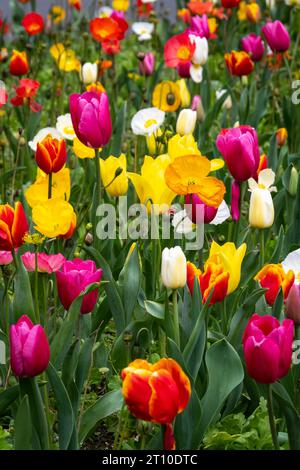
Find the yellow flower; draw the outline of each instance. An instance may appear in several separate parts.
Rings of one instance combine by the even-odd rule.
[[[253,2],[255,3],[250,3],[250,4],[246,6],[246,16],[249,22],[250,21],[252,23],[258,23],[261,17],[260,7],[257,3]]]
[[[246,251],[247,245],[244,243],[237,249],[234,243],[228,242],[221,246],[217,243],[214,240],[211,245],[209,256],[209,260],[223,265],[224,270],[230,273],[227,295],[231,293],[237,288],[240,281],[241,271],[241,267]]]
[[[247,19],[247,5],[245,1],[241,1],[239,4],[239,6],[237,14],[239,21],[246,21]]]
[[[181,102],[179,86],[175,82],[169,81],[164,81],[158,84],[157,84],[153,92],[152,99],[152,105],[163,111],[168,112],[176,111],[180,105]]]
[[[36,181],[25,191],[25,197],[28,203],[31,208],[38,204],[43,202],[48,199],[48,184],[49,176],[44,173],[38,169]],[[64,168],[56,173],[52,173],[52,197],[64,200],[69,200],[70,196],[70,169]]]
[[[177,81],[176,82],[177,86],[178,84],[181,101],[181,106],[185,108],[188,108],[190,105],[191,100],[191,96],[185,80],[186,79],[181,79]]]
[[[207,176],[211,170],[211,164],[207,157],[195,155],[188,155],[184,156],[178,157],[166,168],[165,175],[165,180],[168,187],[178,195],[198,194],[202,201],[209,206],[218,207],[223,200],[226,189],[223,182],[214,177]]]
[[[61,236],[65,236],[69,232],[72,225],[76,224],[76,215],[71,204],[61,199],[52,198],[34,206],[32,212],[32,218],[35,225],[34,227],[37,231],[50,238]]]
[[[55,60],[57,64],[59,69],[66,72],[74,71],[74,70],[79,72],[80,68],[80,62],[77,58],[74,51],[71,49],[66,49],[62,43],[59,43],[52,45],[50,49],[50,53]]]
[[[98,81],[94,83],[89,84],[91,85],[86,86],[86,91],[90,91],[101,94],[102,92],[106,92],[106,91],[103,85]]]
[[[121,11],[127,11],[130,5],[130,0],[113,0],[112,3],[112,7],[114,10]]]
[[[119,158],[111,156],[104,160],[100,158],[101,178],[104,186],[106,190],[110,196],[115,197],[121,196],[127,193],[128,189],[128,182],[126,170],[127,166],[126,158],[125,154],[121,154]]]
[[[89,158],[94,158],[95,156],[95,150],[92,148],[85,146],[76,136],[73,141],[73,151],[77,157],[82,159]]]
[[[65,9],[58,5],[53,5],[50,9],[48,17],[50,19],[54,22],[52,23],[58,24],[62,22],[65,19],[66,13]]]
[[[150,199],[153,204],[166,205],[166,207],[160,209],[159,212],[165,212],[172,202],[176,195],[172,190],[170,190],[166,184],[164,176],[166,169],[171,162],[169,155],[161,155],[154,159],[149,156],[145,156],[141,171],[141,175],[134,173],[127,173],[132,182],[141,203],[144,204],[147,202],[147,208],[149,213],[151,210],[151,203],[147,201]]]
[[[213,34],[217,31],[217,27],[218,27],[217,21],[215,17],[211,17],[213,18],[208,18],[208,24],[210,33]]]
[[[152,134],[148,136],[147,134],[146,139],[149,154],[152,155],[158,155],[162,153],[163,151],[164,145],[163,143],[158,141],[158,138],[162,136],[162,132],[160,128],[157,131]]]

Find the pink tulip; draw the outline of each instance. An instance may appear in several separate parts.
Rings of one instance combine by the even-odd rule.
[[[240,217],[240,211],[239,207],[240,203],[240,183],[236,181],[233,181],[231,191],[231,210],[232,220],[234,221],[238,221]]]
[[[58,289],[58,294],[62,304],[67,311],[75,299],[84,291],[86,287],[93,283],[100,283],[103,270],[101,269],[96,269],[96,264],[91,260],[84,260],[77,258],[72,261],[67,261],[62,265],[62,270],[56,272],[57,285]],[[98,295],[98,289],[94,289],[94,290],[85,295],[84,295],[81,307],[81,313],[84,314],[90,313],[93,309],[97,301]]]
[[[197,110],[199,103],[201,103],[201,97],[199,95],[195,95],[192,100],[192,103],[191,108],[193,111]]]
[[[265,49],[263,41],[261,37],[253,33],[251,33],[243,38],[242,37],[241,43],[243,51],[247,52],[251,57],[251,59],[255,62],[257,62],[261,60],[264,54]]]
[[[296,325],[300,325],[300,284],[293,284],[285,301],[285,313],[288,318],[292,320],[293,320]]]
[[[268,44],[273,51],[280,52],[284,52],[288,50],[290,46],[290,36],[288,31],[282,23],[281,21],[277,20],[276,21],[267,23],[262,29],[262,31],[266,39]]]
[[[285,376],[288,372],[291,365],[292,355],[292,347],[294,332],[294,326],[292,320],[284,320],[281,325],[278,319],[270,315],[261,316],[254,314],[250,319],[244,333],[243,340],[244,355],[248,373],[255,380],[260,383],[268,384],[273,383]]]
[[[48,340],[45,331],[41,325],[34,325],[27,315],[23,315],[16,324],[10,327],[10,347],[11,367],[14,374],[18,377],[33,377],[42,373],[48,366],[50,358],[50,350]]]
[[[259,164],[260,158],[260,154],[257,134],[255,129],[247,125],[237,127],[228,129],[222,129],[216,140],[216,144],[218,149],[221,153],[227,164],[228,168],[234,179],[240,182],[248,180],[251,177],[255,177]]]
[[[112,132],[112,127],[110,114],[108,97],[106,93],[97,94],[93,92],[86,92],[82,94],[72,94],[70,97],[70,110],[73,126],[77,137],[86,146],[97,149],[106,145],[110,140]]]
[[[10,264],[13,260],[11,251],[8,251],[0,250],[0,265],[6,265]]]
[[[198,35],[203,38],[204,37],[207,39],[211,38],[210,37],[210,31],[208,22],[207,15],[204,14],[202,17],[198,16],[192,16],[190,24],[191,26],[189,30],[190,33]]]
[[[139,65],[139,70],[141,75],[147,76],[151,76],[154,70],[155,64],[155,57],[153,53],[149,52],[145,54],[144,55],[144,56],[140,58]]]
[[[37,264],[38,272],[45,273],[52,273],[58,271],[66,260],[62,254],[57,254],[49,255],[45,253],[38,253],[37,258]],[[35,267],[36,261],[35,254],[30,252],[25,252],[21,257],[24,265],[27,271],[31,272],[35,271]]]
[[[196,224],[203,223],[210,223],[215,217],[217,213],[218,209],[212,206],[209,206],[203,202],[196,193],[186,195],[185,200],[185,208],[188,216],[192,221],[192,222]],[[203,212],[198,208],[203,207]]]

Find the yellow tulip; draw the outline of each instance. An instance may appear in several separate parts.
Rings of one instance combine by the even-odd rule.
[[[73,141],[73,151],[77,157],[82,159],[89,158],[94,158],[95,156],[95,150],[92,148],[85,146],[76,136]]]
[[[49,175],[47,175],[38,169],[36,181],[25,191],[25,197],[28,203],[31,208],[40,203],[47,201],[48,197],[48,187]],[[52,197],[68,201],[70,197],[70,169],[64,168],[56,173],[52,173]]]
[[[213,241],[211,245],[209,256],[209,260],[214,261],[223,266],[224,270],[230,273],[229,281],[228,286],[228,294],[232,293],[238,286],[240,281],[241,271],[241,267],[246,251],[247,245],[244,243],[237,249],[234,243],[228,242],[221,246],[217,243]]]
[[[191,96],[185,80],[186,79],[181,79],[175,82],[178,85],[180,94],[181,102],[181,106],[184,108],[188,108],[190,105],[191,100]]]
[[[115,197],[121,196],[126,194],[128,190],[128,180],[126,170],[127,169],[126,156],[122,153],[119,158],[112,156],[108,157],[106,160],[100,159],[101,178],[104,186],[106,190],[110,196]]]
[[[72,225],[76,224],[76,215],[71,204],[61,199],[52,198],[34,206],[32,212],[32,217],[35,227],[34,227],[37,231],[50,238],[61,236],[65,236],[71,229]]]
[[[55,60],[59,69],[66,72],[74,71],[74,70],[79,72],[81,66],[80,62],[77,58],[75,52],[71,49],[66,49],[62,43],[58,43],[53,45],[50,49],[50,53]]]
[[[179,134],[175,134],[168,142],[168,154],[172,160],[180,156],[191,155],[201,155],[201,153],[194,138],[192,134],[181,136]]]
[[[164,174],[166,169],[171,162],[171,158],[167,155],[161,155],[154,159],[149,156],[145,156],[141,171],[141,175],[134,173],[127,173],[134,186],[137,194],[141,203],[144,204],[147,202],[147,207],[149,213],[151,210],[151,203],[147,201],[150,199],[154,205],[155,204],[170,206],[176,195],[173,191],[169,189],[165,182]],[[167,208],[161,208],[159,212],[164,212],[168,209]]]
[[[127,11],[130,5],[130,0],[113,0],[112,3],[112,7],[114,10],[121,11]]]
[[[146,139],[149,154],[152,156],[153,155],[158,155],[162,153],[164,146],[163,142],[158,142],[158,141],[157,137],[161,137],[162,136],[162,132],[160,128],[156,131],[156,132],[148,136],[147,134]]]

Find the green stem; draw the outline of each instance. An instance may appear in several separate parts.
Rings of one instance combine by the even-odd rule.
[[[101,202],[101,174],[99,156],[99,149],[95,149],[95,162],[96,180],[96,186],[97,202],[97,206],[99,206]]]
[[[260,266],[262,267],[264,266],[265,254],[264,236],[264,231],[262,228],[260,231]]]
[[[38,282],[38,250],[36,247],[35,256],[35,263],[34,282],[34,292],[35,308],[37,320],[37,321],[40,325],[41,320],[40,322],[39,302],[39,298],[38,293],[39,289]]]
[[[177,293],[177,289],[174,289],[172,293],[173,308],[174,320],[174,338],[176,343],[180,350],[180,339],[179,320],[178,308]]]
[[[268,384],[267,386],[268,390],[267,403],[269,418],[270,429],[274,446],[275,450],[280,450],[280,446],[279,445],[277,432],[276,428],[276,424],[273,406],[272,385],[273,384]]]
[[[51,199],[52,195],[52,173],[49,173],[48,178],[48,199]]]

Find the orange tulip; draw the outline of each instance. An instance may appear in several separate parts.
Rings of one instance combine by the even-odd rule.
[[[280,288],[282,288],[284,296],[284,299],[286,299],[292,286],[294,282],[295,276],[292,270],[289,270],[286,274],[281,264],[268,264],[263,267],[257,274],[254,278],[254,280],[259,281],[261,287],[268,289],[265,293],[266,300],[269,305],[273,305],[275,301],[278,294]]]
[[[260,172],[261,171],[267,168],[268,168],[268,159],[267,155],[263,154],[261,156],[260,154],[260,159],[259,164],[255,177],[256,180],[258,180],[258,176]]]
[[[249,54],[243,51],[231,51],[230,53],[226,53],[224,57],[226,62],[227,67],[231,75],[238,76],[248,75],[252,72],[254,68],[254,64],[249,55]]]
[[[13,50],[13,52],[12,56],[10,60],[9,70],[12,76],[19,76],[27,74],[29,71],[29,66],[27,54],[25,51],[21,52],[17,51],[18,50]]]
[[[281,146],[285,145],[286,142],[288,137],[288,133],[286,128],[279,128],[276,132],[276,137],[277,145],[281,147]]]
[[[137,359],[129,364],[122,372],[123,386],[122,390],[125,401],[130,411],[136,418],[161,424],[166,425],[165,444],[169,448],[175,448],[175,443],[172,433],[172,423],[176,416],[185,409],[189,401],[191,394],[191,388],[189,379],[175,360],[168,358],[164,358],[152,365],[145,360]]]
[[[23,207],[20,202],[16,202],[15,209],[8,204],[0,205],[0,250],[11,251],[16,248],[20,247],[23,243],[24,237],[29,228],[25,212]]]
[[[64,140],[52,139],[51,135],[47,135],[43,140],[37,144],[37,149],[35,155],[35,159],[37,164],[42,171],[47,174],[56,173],[62,169],[66,162],[67,158],[66,144]]]
[[[192,295],[193,292],[195,277],[198,277],[202,298],[203,303],[205,303],[210,294],[213,288],[214,290],[210,301],[210,305],[214,304],[221,301],[226,297],[228,290],[228,285],[230,273],[225,271],[222,265],[215,262],[209,259],[205,264],[203,272],[190,262],[187,263],[187,284]]]
[[[261,15],[260,6],[256,3],[251,3],[247,5],[246,6],[246,16],[249,22],[250,21],[252,23],[256,23],[260,21],[261,17]]]

